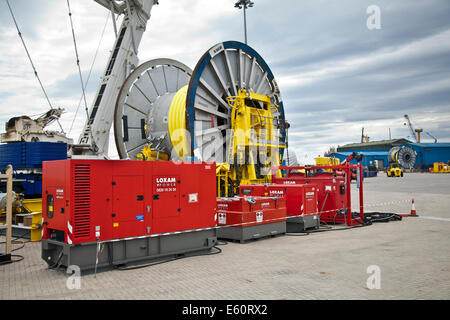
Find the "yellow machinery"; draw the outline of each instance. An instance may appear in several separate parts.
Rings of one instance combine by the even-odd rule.
[[[278,111],[278,106],[272,105],[270,97],[245,90],[239,90],[238,95],[225,98],[231,109],[231,129],[226,152],[226,162],[217,164],[217,178],[218,196],[238,193],[239,184],[271,183],[271,169],[273,165],[277,166],[281,164],[280,146],[276,143],[276,131],[274,127],[274,113]],[[180,160],[186,161],[188,157],[187,153],[188,147],[186,134],[185,113],[187,86],[183,86],[173,97],[168,114],[168,130],[174,151]],[[137,160],[151,161],[160,160],[167,161],[170,156],[166,153],[153,150],[149,146],[145,146],[136,156]],[[281,176],[279,169],[276,176]]]
[[[387,176],[390,177],[403,177],[403,171],[399,166],[397,163],[391,163],[390,168],[387,172]]]
[[[315,158],[317,167],[318,166],[336,166],[340,165],[340,161],[338,158],[324,157],[318,157],[316,158]],[[334,171],[331,169],[326,169],[326,171],[330,172]]]
[[[216,168],[217,190],[217,196],[219,197],[223,195],[228,195],[231,191],[230,187],[231,187],[232,182],[230,178],[230,165],[226,163],[222,163],[220,164],[216,164]]]
[[[227,177],[234,183],[232,188],[238,188],[240,184],[258,184],[271,182],[271,167],[281,165],[281,156],[279,152],[280,145],[274,143],[276,136],[273,113],[277,111],[278,107],[271,104],[270,97],[240,89],[237,96],[228,97],[227,100],[232,109],[231,118],[231,136],[227,151],[227,164],[229,164],[229,169]],[[277,176],[282,177],[278,169]],[[221,166],[223,173],[225,167]],[[224,183],[222,178],[218,181]]]
[[[433,166],[433,169],[429,171],[431,172],[434,173],[450,173],[450,167],[449,165],[442,162],[435,162]]]
[[[24,199],[21,206],[20,211],[24,216],[24,225],[30,228],[30,242],[41,241],[41,234],[42,212],[42,198],[37,199]]]
[[[151,150],[150,146],[145,146],[136,156],[136,160],[143,161],[167,161],[168,159],[168,154],[157,151]]]
[[[276,136],[273,113],[277,111],[278,107],[271,104],[271,97],[239,89],[238,95],[225,98],[231,109],[231,128],[226,150],[226,162],[216,163],[217,183],[217,196],[226,196],[238,193],[239,184],[264,183],[271,183],[271,168],[275,163],[276,167],[281,164],[281,157],[279,151],[279,145],[274,143]],[[188,147],[186,134],[185,111],[187,85],[176,93],[171,103],[168,118],[168,127],[173,149],[181,160],[186,160]],[[154,160],[156,157],[147,157],[148,160]],[[276,175],[281,176],[279,170]],[[143,150],[142,153],[149,153]]]
[[[116,103],[114,129],[117,150],[120,158],[150,161],[199,161],[216,163],[218,196],[232,196],[238,193],[239,184],[265,183],[271,182],[273,168],[281,165],[286,142],[288,124],[284,117],[284,108],[278,86],[268,65],[255,50],[242,43],[230,41],[217,44],[203,55],[193,70],[180,62],[170,59],[156,59],[145,62],[136,68],[128,77],[121,89]],[[280,176],[279,170],[275,173]]]
[[[21,197],[18,193],[14,195],[12,210],[13,224],[13,228],[22,228],[30,230],[30,241],[34,242],[42,240],[41,239],[42,207],[42,198],[34,199],[21,199]],[[0,219],[5,213],[6,215],[6,210],[2,209],[0,212]]]

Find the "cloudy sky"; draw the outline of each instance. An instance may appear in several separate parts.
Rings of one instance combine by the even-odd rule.
[[[450,142],[450,0],[369,0],[302,0],[253,0],[256,4],[247,11],[248,43],[264,57],[275,76],[280,87],[286,112],[286,119],[292,124],[289,133],[289,146],[295,150],[300,163],[311,163],[315,157],[327,151],[331,147],[360,141],[362,126],[371,140],[389,139],[389,129],[393,138],[411,138],[408,127],[404,125],[403,114],[408,114],[416,128],[421,128],[437,138],[439,142]],[[64,129],[76,141],[86,120],[82,105],[73,123],[81,95],[66,1],[46,0],[9,0],[41,79],[53,105],[63,107],[67,110],[60,121]],[[164,57],[178,60],[193,68],[202,54],[216,43],[228,40],[244,41],[242,10],[234,9],[234,0],[159,0],[160,5],[155,6],[139,49],[140,61]],[[3,123],[11,117],[25,114],[31,116],[46,112],[49,107],[34,76],[4,0],[0,0],[0,121],[4,132]],[[71,4],[82,71],[86,79],[99,43],[99,49],[87,89],[89,105],[91,104],[114,41],[113,27],[106,9],[91,0],[71,0]],[[367,7],[375,4],[380,10],[380,29],[369,29]],[[429,136],[423,135],[423,142],[434,142]],[[113,158],[116,154],[113,145],[109,153]],[[101,41],[102,30],[106,24],[106,30]],[[59,129],[55,123],[50,129]]]

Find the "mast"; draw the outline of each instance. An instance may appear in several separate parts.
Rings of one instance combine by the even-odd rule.
[[[72,145],[71,152],[73,158],[85,157],[92,158],[108,158],[109,136],[110,131],[114,118],[114,111],[116,100],[122,85],[128,75],[134,68],[138,66],[139,61],[137,55],[140,42],[150,16],[153,5],[159,3],[155,0],[124,0],[120,1],[112,0],[94,0],[114,14],[124,14],[123,22],[119,30],[111,53],[92,105],[91,105],[85,125],[83,130],[76,145]]]
[[[411,132],[412,137],[414,138],[417,143],[418,141],[418,139],[411,123],[408,115],[405,114],[404,116],[408,123],[408,126]]]

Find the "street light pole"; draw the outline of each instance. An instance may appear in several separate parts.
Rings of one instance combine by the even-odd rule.
[[[235,3],[235,7],[239,9],[242,9],[243,7],[244,21],[244,28],[245,44],[247,44],[247,35],[246,16],[246,9],[249,7],[253,7],[254,3],[252,1],[248,0],[239,0],[239,1]]]
[[[243,10],[244,16],[244,28],[245,40],[245,44],[247,44],[247,33],[246,18],[246,7],[245,5]]]

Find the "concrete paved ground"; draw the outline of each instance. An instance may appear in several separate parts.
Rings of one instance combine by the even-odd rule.
[[[401,178],[388,178],[383,175],[365,180],[365,202],[372,205],[366,210],[409,213],[411,204],[398,201],[415,199],[419,218],[406,218],[401,221],[376,224],[358,229],[316,233],[306,236],[283,236],[242,244],[232,243],[222,246],[222,254],[187,258],[142,269],[127,271],[109,271],[81,277],[81,289],[68,289],[66,283],[68,276],[64,272],[48,270],[40,255],[40,243],[27,243],[25,247],[15,252],[25,257],[24,261],[0,267],[0,299],[297,299],[450,299],[450,202],[449,197],[450,175],[438,175],[413,173]],[[373,265],[378,266],[380,273],[380,289],[369,289],[367,268]],[[388,205],[375,206],[376,203],[395,202]]]

